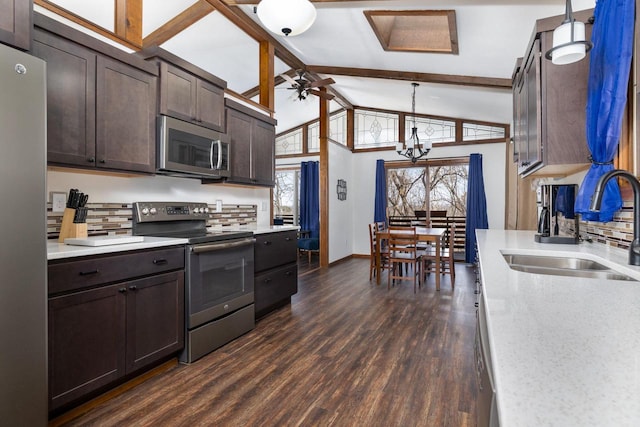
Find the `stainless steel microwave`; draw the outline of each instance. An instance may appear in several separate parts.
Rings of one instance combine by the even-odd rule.
[[[224,134],[187,122],[163,115],[159,119],[159,136],[157,173],[168,175],[200,178],[221,178],[230,176],[229,144]]]

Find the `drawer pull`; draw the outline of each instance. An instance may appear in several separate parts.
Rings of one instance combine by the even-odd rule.
[[[95,274],[99,273],[99,270],[97,268],[96,270],[86,271],[82,271],[78,274],[81,276],[86,276]]]
[[[125,288],[122,288],[118,289],[118,292],[121,293],[126,293],[127,291],[127,289]]]
[[[286,272],[285,273],[286,276],[291,276],[292,274],[292,272],[290,271],[288,271]]]
[[[128,288],[133,291],[137,291],[137,286],[135,285],[133,285]]]
[[[271,281],[271,279],[270,278],[266,278],[265,280],[264,278],[264,283],[270,283]]]
[[[273,243],[270,241],[264,241],[264,245],[270,245]]]
[[[165,259],[154,259],[153,262],[153,264],[158,265],[163,265],[168,263],[169,262]]]
[[[293,240],[289,237],[286,237],[285,239],[286,241],[290,241]]]

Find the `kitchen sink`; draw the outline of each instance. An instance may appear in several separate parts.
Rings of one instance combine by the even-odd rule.
[[[637,279],[615,270],[596,261],[584,258],[525,254],[503,253],[503,256],[511,269],[528,273],[585,278],[591,278],[603,280],[616,280],[637,281]]]

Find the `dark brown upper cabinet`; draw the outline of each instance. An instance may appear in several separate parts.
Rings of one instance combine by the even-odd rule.
[[[226,99],[226,117],[227,127],[226,132],[230,141],[230,163],[231,175],[226,181],[232,183],[267,186],[273,186],[275,182],[275,120],[229,99]]]
[[[551,48],[553,28],[561,23],[562,16],[538,20],[524,57],[517,60],[513,75],[514,139],[514,160],[517,164],[519,174],[523,176],[563,176],[575,173],[588,167],[590,162],[585,129],[589,54],[583,60],[567,65],[555,65],[544,57],[545,52]],[[590,11],[576,13],[576,18],[584,22],[588,19]],[[589,40],[592,24],[586,24],[587,38]]]
[[[48,162],[53,165],[131,172],[155,173],[156,129],[157,68],[153,65],[36,13],[32,54],[47,61],[47,102]]]
[[[10,45],[23,50],[30,50],[32,34],[32,20],[33,0],[0,0],[0,37],[0,42]]]
[[[166,115],[218,131],[224,131],[225,127],[224,100],[225,81],[205,71],[158,47],[150,47],[138,53],[139,56],[154,62],[160,67],[160,93],[158,109],[159,114]]]

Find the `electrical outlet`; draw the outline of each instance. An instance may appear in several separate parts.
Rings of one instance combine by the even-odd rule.
[[[52,212],[64,212],[66,205],[66,193],[59,193],[55,192],[57,193],[52,193]]]
[[[222,212],[223,208],[222,200],[217,200],[215,201],[216,207],[216,212]]]

